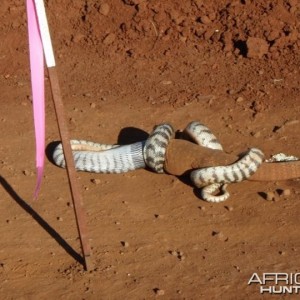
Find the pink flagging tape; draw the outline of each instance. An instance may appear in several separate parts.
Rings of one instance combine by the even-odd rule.
[[[43,47],[38,24],[37,16],[33,0],[27,0],[26,7],[27,5],[28,28],[29,42],[30,60],[31,82],[33,105],[34,122],[36,146],[36,157],[37,179],[34,195],[35,200],[37,197],[40,189],[44,171],[45,149],[45,104],[44,81],[44,62]]]

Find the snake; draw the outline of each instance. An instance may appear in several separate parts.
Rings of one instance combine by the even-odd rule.
[[[155,126],[147,140],[127,145],[109,144],[105,144],[82,140],[70,140],[70,142],[76,170],[97,173],[122,173],[148,167],[157,173],[165,173],[164,169],[165,157],[169,142],[175,135],[174,128],[169,124],[166,123]],[[262,151],[256,148],[251,148],[236,162],[227,166],[217,166],[202,168],[194,170],[190,173],[190,178],[195,187],[201,189],[200,195],[203,200],[216,203],[226,201],[230,195],[227,189],[227,185],[245,180],[255,173],[263,161],[264,155]],[[183,138],[191,140],[200,146],[212,149],[223,151],[223,147],[215,136],[208,127],[198,121],[192,121],[187,126],[183,132]],[[64,168],[66,168],[63,149],[61,142],[55,148],[53,152],[53,160],[56,165]],[[215,195],[217,191],[219,194]]]
[[[228,199],[230,195],[227,189],[228,184],[239,182],[245,180],[255,173],[264,160],[264,154],[260,149],[254,148],[250,148],[238,161],[228,166],[220,166],[197,169],[191,172],[190,176],[191,180],[197,188],[202,188],[201,193],[201,198],[209,202],[222,202]],[[207,126],[197,121],[193,121],[188,124],[184,131],[184,133],[191,137],[194,142],[204,147],[223,151],[223,147],[215,136]],[[213,194],[219,190],[221,191],[221,195],[215,195]]]

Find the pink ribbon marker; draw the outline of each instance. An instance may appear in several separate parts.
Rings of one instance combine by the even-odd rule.
[[[29,39],[30,62],[31,78],[31,82],[33,105],[34,122],[36,146],[36,157],[37,179],[34,195],[35,200],[37,197],[40,189],[44,171],[45,145],[45,104],[44,81],[44,62],[43,47],[39,29],[37,16],[33,0],[27,0],[28,31]]]

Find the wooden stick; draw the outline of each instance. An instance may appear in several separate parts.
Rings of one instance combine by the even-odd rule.
[[[85,213],[84,211],[80,194],[76,180],[76,173],[72,150],[70,145],[70,141],[68,129],[65,121],[65,117],[64,110],[59,84],[57,72],[55,67],[48,68],[49,75],[52,92],[53,99],[61,139],[66,163],[66,166],[73,203],[75,216],[80,239],[86,271],[90,270],[92,266],[91,261],[91,252],[88,238],[86,222]]]
[[[34,0],[43,47],[45,58],[48,69],[53,99],[59,131],[62,143],[66,164],[66,168],[71,192],[75,216],[77,226],[81,245],[85,267],[86,271],[91,269],[91,251],[88,238],[85,214],[81,198],[76,180],[76,174],[74,161],[70,143],[69,134],[65,119],[64,108],[61,95],[54,54],[45,8],[43,0]]]

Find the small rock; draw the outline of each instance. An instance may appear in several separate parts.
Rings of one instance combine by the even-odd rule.
[[[230,89],[226,92],[230,95],[232,95],[236,93],[236,91],[232,89]]]
[[[96,106],[96,103],[92,102],[94,103],[90,103],[90,107],[93,108],[97,107]]]
[[[246,42],[247,48],[247,57],[250,58],[262,58],[263,56],[264,55],[268,53],[269,47],[268,42],[261,38],[249,37]]]
[[[227,238],[222,231],[214,231],[213,230],[212,235],[218,239],[218,240],[222,241],[226,241],[228,240],[228,236]]]
[[[240,272],[240,270],[239,266],[236,266],[235,264],[234,268],[239,272]]]
[[[126,248],[130,247],[129,246],[129,243],[126,241],[121,241],[121,245]]]
[[[173,83],[171,80],[164,80],[160,82],[164,85],[169,85]]]
[[[67,206],[73,208],[73,203],[69,202],[67,202]]]
[[[276,196],[274,192],[267,192],[265,196],[265,199],[268,201],[275,201],[276,200]]]
[[[103,40],[103,44],[108,45],[112,44],[114,41],[116,37],[117,36],[113,33],[108,33],[110,34],[107,34]]]
[[[285,189],[282,191],[282,195],[285,196],[290,196],[291,194],[291,190],[289,189]]]
[[[283,131],[285,127],[284,126],[284,125],[279,126],[275,125],[273,128],[273,130],[272,130],[274,133],[281,132]]]
[[[224,206],[226,210],[227,209],[229,211],[233,211],[233,207],[231,206]]]
[[[59,221],[63,221],[63,218],[61,217],[57,217],[58,222]]]
[[[77,121],[73,118],[69,118],[69,123],[71,124],[75,124],[76,122]]]
[[[109,4],[105,3],[101,4],[99,11],[100,13],[101,14],[105,16],[106,16],[108,15],[110,11],[110,7]]]
[[[255,138],[259,138],[261,136],[261,132],[259,131],[255,132],[254,131],[253,135]]]
[[[101,183],[101,180],[97,178],[98,179],[91,179],[91,181],[92,183],[97,185]]]
[[[236,100],[237,103],[242,103],[240,102],[244,101],[244,98],[240,96],[240,98],[239,96]]]
[[[71,41],[75,43],[79,43],[80,41],[84,39],[85,36],[82,34],[78,33],[76,34],[71,37]]]
[[[155,294],[161,296],[165,294],[165,291],[161,289],[157,288],[154,289]]]
[[[26,170],[23,170],[22,172],[25,176],[29,176],[30,175],[30,171]]]
[[[210,24],[211,22],[210,18],[207,16],[202,16],[200,19],[203,24]]]

